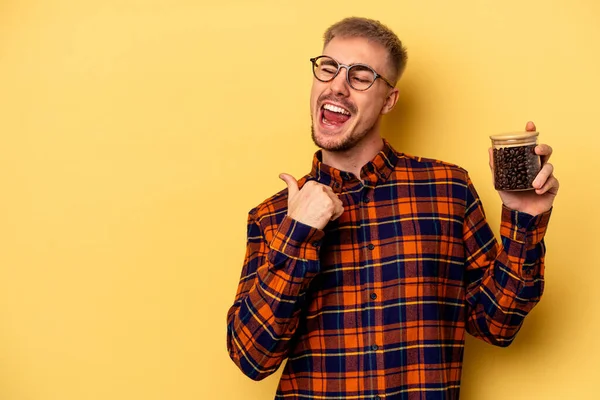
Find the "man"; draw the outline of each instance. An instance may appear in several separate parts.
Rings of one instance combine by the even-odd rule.
[[[394,150],[380,135],[380,118],[391,111],[399,98],[396,84],[406,64],[406,53],[396,35],[377,21],[350,17],[327,29],[322,56],[312,59],[314,77],[311,95],[312,138],[321,150],[315,154],[311,173],[298,181],[288,174],[280,174],[288,187],[249,212],[247,253],[235,301],[228,314],[228,349],[231,358],[246,375],[257,381],[273,373],[287,357],[275,399],[458,399],[465,331],[494,345],[509,346],[527,314],[539,300],[543,289],[544,236],[558,184],[548,159],[552,151],[546,144],[535,147],[544,165],[533,183],[535,190],[520,192],[499,192],[503,203],[501,228],[502,244],[497,243],[485,219],[481,203],[465,170],[447,163],[405,155]],[[536,130],[531,121],[525,129]]]

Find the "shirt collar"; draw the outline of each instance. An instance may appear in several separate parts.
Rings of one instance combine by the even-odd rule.
[[[334,191],[341,192],[343,187],[348,187],[356,185],[362,180],[366,186],[375,186],[387,180],[393,171],[398,161],[398,155],[387,140],[383,139],[384,147],[375,157],[375,158],[363,166],[361,170],[361,176],[357,177],[353,174],[349,172],[339,170],[323,163],[322,160],[322,151],[320,150],[314,154],[310,178],[326,185],[331,186]]]

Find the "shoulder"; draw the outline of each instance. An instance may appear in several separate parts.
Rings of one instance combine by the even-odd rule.
[[[284,189],[264,200],[259,204],[250,210],[249,214],[251,218],[258,222],[266,218],[269,218],[275,216],[281,212],[285,213],[287,210],[287,189]]]
[[[469,181],[468,172],[463,168],[455,164],[437,159],[422,157],[399,153],[398,156],[398,162],[396,166],[396,172],[402,174],[409,174],[418,180],[426,180],[430,181],[450,179],[466,183]]]
[[[278,225],[287,213],[288,199],[288,193],[287,188],[282,189],[282,190],[267,198],[249,211],[249,219],[264,228],[269,226]],[[305,176],[298,180],[300,188],[305,183],[308,176]]]

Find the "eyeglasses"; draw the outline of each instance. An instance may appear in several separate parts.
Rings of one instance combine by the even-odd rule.
[[[346,79],[349,86],[358,91],[364,91],[370,88],[379,77],[388,85],[392,88],[395,87],[388,80],[379,74],[369,66],[365,64],[359,64],[345,65],[328,56],[321,55],[315,58],[311,58],[313,69],[313,73],[316,79],[322,82],[328,82],[334,79],[342,68],[346,68],[347,72]]]

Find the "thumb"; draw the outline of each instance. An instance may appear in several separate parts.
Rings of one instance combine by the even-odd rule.
[[[299,192],[298,183],[296,179],[292,176],[286,173],[281,173],[279,176],[280,180],[281,179],[287,184],[288,188],[288,199],[293,197],[297,193]]]

